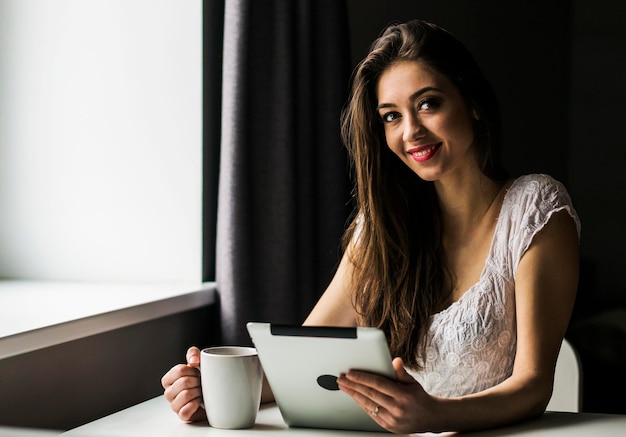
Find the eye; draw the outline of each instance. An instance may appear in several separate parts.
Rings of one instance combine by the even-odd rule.
[[[434,110],[440,107],[441,103],[440,99],[431,97],[421,100],[418,105],[418,109],[427,111],[430,110]]]
[[[381,119],[383,122],[388,123],[392,122],[397,119],[401,117],[400,116],[399,112],[395,111],[391,111],[385,113],[381,115]]]

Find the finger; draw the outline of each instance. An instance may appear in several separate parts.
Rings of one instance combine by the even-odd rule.
[[[370,381],[370,379],[377,379],[386,380],[386,378],[371,374],[362,372],[349,372],[349,376],[345,375],[341,375],[338,381],[340,389],[349,395],[365,410],[369,412],[374,411],[377,406],[382,407],[388,407],[393,400],[391,397],[378,389],[378,384]]]
[[[395,400],[392,398],[380,392],[373,391],[370,387],[362,385],[346,379],[344,379],[345,382],[338,381],[341,390],[347,393],[366,413],[370,415],[375,422],[383,428],[393,432],[393,426],[395,419],[392,412],[395,408]]]
[[[374,409],[368,412],[374,421],[379,425],[389,431],[391,431],[392,422],[388,421],[389,416],[387,410],[381,406],[377,406],[379,407]]]
[[[202,402],[202,390],[198,387],[191,388],[182,390],[170,389],[166,390],[165,397],[170,403],[173,410],[177,412],[181,410],[186,404],[195,402],[199,407]]]
[[[406,371],[402,358],[396,357],[392,362],[393,367],[396,374],[396,377],[399,382],[406,383],[416,383],[415,379]]]
[[[206,420],[206,411],[200,407],[200,401],[194,402],[196,401],[188,403],[179,410],[178,415],[181,420],[191,422],[201,420]]]
[[[186,377],[182,377],[178,379],[164,390],[164,397],[170,402],[174,402],[174,400],[179,399],[179,403],[185,403],[197,397],[201,397],[202,393],[200,379],[196,376],[188,376]]]
[[[397,381],[390,379],[386,377],[367,372],[357,371],[350,370],[346,375],[347,380],[353,383],[356,383],[363,387],[351,387],[354,389],[375,400],[377,396],[382,395],[393,398],[398,394],[399,386]]]
[[[202,417],[203,414],[205,414],[205,410],[201,408],[202,402],[202,398],[197,397],[192,399],[187,402],[177,399],[171,403],[171,407],[174,412],[178,415],[181,420],[186,421],[193,421],[197,420]]]
[[[389,429],[390,423],[386,419],[388,412],[383,403],[380,404],[359,392],[347,388],[346,391],[363,410],[372,417],[372,419],[385,429]]]
[[[172,385],[181,378],[188,377],[198,377],[199,375],[197,369],[185,364],[178,364],[168,371],[162,378],[161,382],[164,389],[166,389]]]
[[[197,367],[200,363],[200,349],[194,346],[189,348],[186,354],[186,356],[187,364],[193,367]]]
[[[192,403],[194,406],[194,410],[200,406],[202,399],[202,392],[200,380],[197,376],[191,377],[181,377],[165,390],[164,396],[170,403],[172,409],[180,415],[180,411],[184,408],[186,404]]]

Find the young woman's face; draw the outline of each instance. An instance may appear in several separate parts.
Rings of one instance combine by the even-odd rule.
[[[383,122],[387,145],[398,157],[422,179],[430,181],[436,181],[455,172],[475,170],[477,166],[472,144],[474,139],[473,114],[465,102],[456,86],[445,77],[418,62],[403,61],[392,65],[382,73],[377,86],[378,112]]]

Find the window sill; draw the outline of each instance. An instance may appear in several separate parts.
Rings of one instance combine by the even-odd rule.
[[[136,284],[24,281],[1,280],[0,285],[0,359],[2,359],[154,319],[206,306],[215,302],[215,283],[181,284]]]

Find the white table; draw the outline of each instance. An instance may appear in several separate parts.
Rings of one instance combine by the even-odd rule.
[[[384,433],[351,432],[330,430],[318,430],[298,428],[290,428],[285,425],[278,409],[275,405],[262,405],[254,428],[242,430],[223,430],[212,428],[205,422],[191,424],[183,423],[171,410],[166,400],[161,396],[61,434],[62,436],[87,437],[185,437],[204,436],[223,437],[268,436],[281,435],[285,437],[332,436],[341,437],[354,436],[369,437],[384,436]],[[470,434],[475,437],[516,436],[569,437],[626,436],[626,415],[593,414],[589,413],[567,413],[547,412],[542,418],[513,426]],[[455,433],[441,433],[439,434],[416,434],[432,436],[451,436]]]

